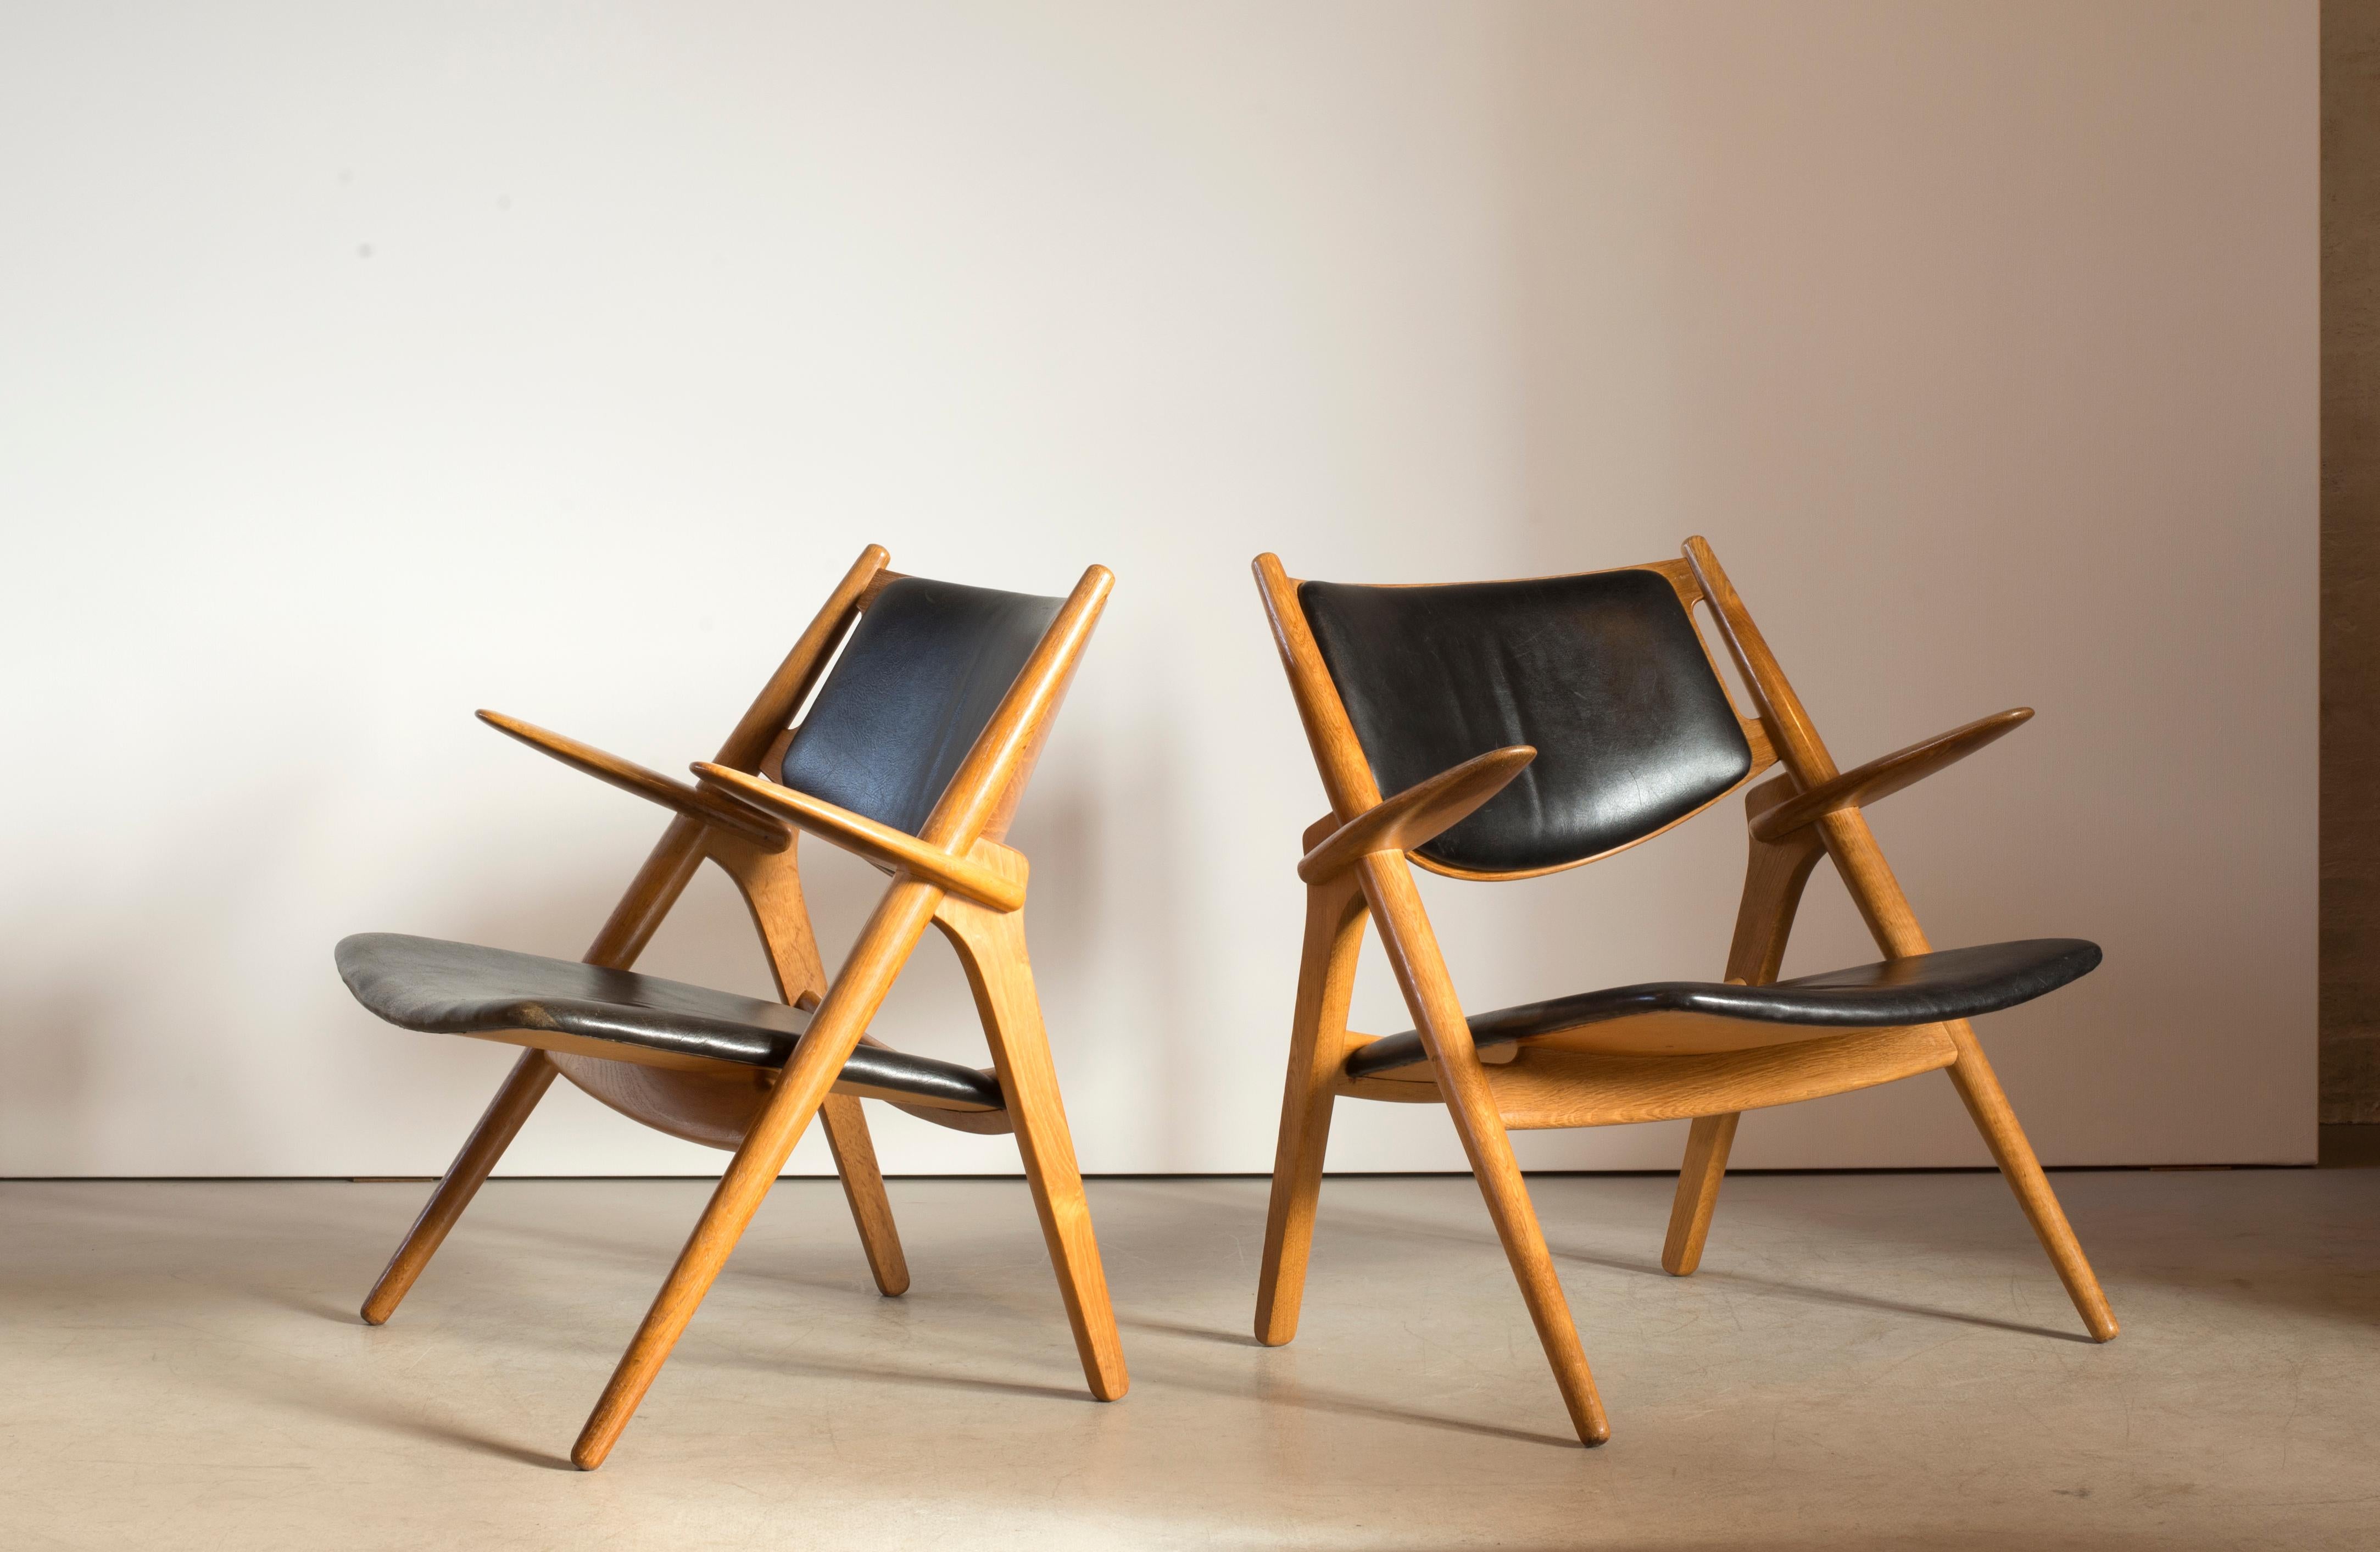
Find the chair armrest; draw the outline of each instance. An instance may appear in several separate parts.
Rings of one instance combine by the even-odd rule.
[[[1408,851],[1424,845],[1482,806],[1514,778],[1537,753],[1534,746],[1519,745],[1490,751],[1399,792],[1343,824],[1306,853],[1298,865],[1298,876],[1310,885],[1320,884],[1353,866],[1361,857],[1383,851]]]
[[[1773,842],[1813,823],[1827,813],[1870,803],[1939,771],[2000,738],[2034,716],[2031,708],[2015,708],[1976,721],[1884,756],[1789,799],[1750,820],[1751,832],[1757,840]]]
[[[898,869],[998,911],[1020,910],[1026,897],[1024,877],[1008,878],[969,857],[955,855],[910,835],[803,792],[711,763],[697,763],[691,767],[706,792],[748,805],[761,815],[780,819],[888,868]]]
[[[782,822],[582,742],[499,713],[481,709],[476,715],[490,726],[573,768],[707,825],[725,829],[770,852],[783,851],[792,842],[792,833]]]

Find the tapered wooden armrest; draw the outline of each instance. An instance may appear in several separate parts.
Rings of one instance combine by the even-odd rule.
[[[1384,851],[1408,851],[1422,846],[1478,809],[1513,779],[1536,755],[1535,747],[1522,744],[1490,751],[1397,793],[1347,822],[1307,852],[1297,866],[1300,878],[1310,885],[1320,884],[1346,870],[1364,856]]]
[[[769,851],[782,851],[792,843],[792,832],[782,821],[579,741],[504,715],[482,709],[476,714],[483,722],[573,768],[703,823],[725,829]]]
[[[1773,842],[1834,811],[1868,804],[1939,771],[2000,738],[2034,716],[2032,709],[2019,707],[1985,717],[1877,759],[1821,784],[1753,817],[1750,826],[1755,838]]]
[[[783,818],[804,830],[887,867],[898,869],[999,911],[1020,910],[1026,896],[1024,877],[1011,879],[970,858],[947,852],[913,836],[803,792],[709,762],[691,766],[705,791],[751,806],[762,815]]]

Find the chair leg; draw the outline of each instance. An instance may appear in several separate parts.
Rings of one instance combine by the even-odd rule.
[[[1450,1085],[1450,1109],[1578,1437],[1590,1448],[1609,1441],[1610,1429],[1554,1265],[1501,1120],[1483,1076],[1478,1076],[1475,1094],[1456,1092],[1472,1085]]]
[[[1103,1402],[1121,1399],[1130,1387],[1126,1365],[1033,982],[1021,912],[996,912],[951,896],[937,916],[959,953],[975,996],[1088,1387]]]
[[[725,871],[742,894],[771,964],[781,999],[790,1005],[815,1008],[829,984],[816,943],[799,879],[797,845],[774,853],[762,851],[742,837],[713,829],[705,835],[706,853]],[[860,1100],[849,1095],[830,1095],[820,1107],[820,1119],[874,1279],[883,1296],[896,1297],[906,1291],[910,1277]]]
[[[1439,1083],[1579,1438],[1590,1448],[1609,1440],[1609,1426],[1510,1141],[1406,862],[1401,854],[1386,853],[1366,858],[1359,864],[1367,899],[1380,922],[1382,941],[1429,1055]]]
[[[1682,1167],[1661,1260],[1664,1270],[1676,1277],[1691,1276],[1699,1265],[1739,1119],[1739,1112],[1694,1118]]]
[[[1297,1330],[1334,1099],[1332,1082],[1343,1054],[1346,1018],[1367,909],[1351,874],[1309,889],[1305,934],[1256,1306],[1255,1336],[1266,1347],[1291,1342]]]
[[[1728,959],[1727,979],[1737,984],[1763,984],[1776,980],[1806,882],[1826,848],[1816,831],[1804,828],[1773,843],[1752,837],[1744,886]],[[1694,1119],[1662,1254],[1662,1266],[1673,1276],[1690,1276],[1699,1265],[1740,1117],[1730,1113]],[[1754,788],[1746,797],[1747,822],[1790,798],[1799,788],[1788,778],[1779,778]]]
[[[2113,1339],[2120,1331],[2110,1306],[1993,1070],[1966,1021],[1946,1025],[1961,1053],[1948,1072],[2093,1339],[2103,1343]]]
[[[941,892],[930,886],[898,877],[875,910],[763,1109],[746,1136],[578,1437],[571,1458],[583,1470],[595,1470],[607,1457],[836,1079],[929,923]]]
[[[1969,1023],[1960,1020],[1943,1024],[1960,1053],[1949,1070],[1952,1081],[2093,1338],[2105,1343],[2119,1332],[2113,1313]],[[1892,958],[1925,953],[1930,947],[1862,813],[1854,809],[1826,814],[1817,822],[1848,890],[1878,943]]]
[[[526,1049],[520,1057],[364,1301],[360,1313],[365,1323],[379,1326],[390,1318],[555,1078],[558,1070],[543,1050]]]
[[[909,1288],[910,1277],[860,1099],[851,1095],[830,1094],[819,1111],[832,1155],[876,1284],[885,1297],[898,1297]]]

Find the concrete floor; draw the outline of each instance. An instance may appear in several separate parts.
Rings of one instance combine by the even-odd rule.
[[[413,1183],[0,1183],[0,1547],[176,1548],[1089,1547],[2373,1547],[2380,1534],[2380,1170],[2060,1174],[2055,1179],[2126,1327],[2114,1345],[2091,1346],[1996,1176],[1749,1176],[1730,1180],[1703,1272],[1682,1282],[1658,1270],[1669,1179],[1543,1177],[1534,1190],[1617,1432],[1603,1450],[1577,1448],[1475,1190],[1466,1179],[1342,1179],[1329,1182],[1300,1340],[1266,1351],[1247,1337],[1266,1186],[1257,1180],[1095,1180],[1090,1189],[1135,1386],[1117,1405],[1087,1400],[1023,1185],[1008,1181],[894,1181],[916,1288],[902,1301],[875,1296],[833,1183],[788,1180],[772,1199],[606,1468],[571,1471],[564,1454],[707,1191],[701,1181],[521,1181],[492,1184],[389,1327],[361,1326],[353,1309],[425,1192]]]

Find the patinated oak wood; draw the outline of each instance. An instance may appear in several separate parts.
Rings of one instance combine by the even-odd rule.
[[[868,837],[834,823],[811,831],[892,866],[892,882],[815,1012],[803,1039],[747,1132],[719,1185],[574,1446],[572,1460],[592,1471],[607,1457],[878,1009],[924,932],[953,898],[1001,916],[1021,908],[1024,875],[1014,855],[985,832],[1009,815],[1113,582],[1105,568],[1093,567],[1075,588],[954,775],[915,840],[941,854],[923,877]],[[1021,926],[988,951],[975,936],[967,939],[970,979],[983,972],[979,959],[1014,948],[1019,960],[991,972],[1003,990],[1000,1019],[985,1017],[1010,1109],[1095,1397],[1120,1399],[1127,1382],[1102,1279],[1087,1292],[1082,1261],[1098,1262],[1068,1143],[1061,1154],[1050,1139],[1065,1131],[1036,1013],[1030,1041],[1023,1039],[1015,976],[1023,974]],[[936,881],[957,864],[991,873],[1014,892],[1017,904],[1004,910],[965,899]],[[1035,1101],[1030,1115],[1014,1108],[1019,1094]],[[1023,1068],[1021,1083],[1004,1063]]]
[[[2105,1342],[2119,1334],[2119,1324],[1971,1027],[1963,1019],[1942,1026],[1960,1053],[1949,1070],[1952,1081],[2093,1338]],[[1803,792],[1819,791],[1840,774],[1803,706],[1706,542],[1698,537],[1688,540],[1685,552],[1727,641],[1767,721],[1785,729],[1779,742],[1788,770]],[[1835,807],[1815,819],[1815,828],[1877,945],[1890,958],[1926,953],[1930,946],[1859,808]]]
[[[1255,562],[1258,587],[1331,811],[1306,831],[1297,874],[1306,887],[1306,922],[1255,1319],[1259,1342],[1285,1344],[1296,1332],[1334,1102],[1339,1096],[1447,1106],[1580,1439],[1593,1445],[1609,1430],[1506,1134],[1512,1130],[1693,1118],[1661,1262],[1674,1275],[1690,1275],[1701,1258],[1741,1113],[1948,1069],[2095,1338],[2113,1337],[2115,1321],[1966,1022],[1848,1031],[1650,1012],[1531,1035],[1479,1052],[1415,885],[1414,865],[1459,878],[1503,881],[1578,866],[1611,852],[1498,874],[1447,864],[1416,850],[1489,800],[1528,763],[1526,745],[1486,753],[1384,800],[1305,614],[1295,582],[1269,554]],[[1954,763],[2023,723],[2030,710],[2003,712],[1842,774],[1706,544],[1694,538],[1679,559],[1641,567],[1666,579],[1689,614],[1706,608],[1755,700],[1736,713],[1751,759],[1742,780],[1750,852],[1725,978],[1751,986],[1777,981],[1802,894],[1818,860],[1830,856],[1888,958],[1927,953],[1927,946],[1861,813],[1862,807]],[[1356,1078],[1347,1059],[1372,1038],[1346,1029],[1352,984],[1369,921],[1403,991],[1426,1058]],[[1638,846],[1693,816],[1690,813],[1624,843]]]
[[[782,1072],[540,1031],[492,1031],[489,1037],[530,1044],[366,1302],[366,1319],[387,1319],[558,1072],[612,1107],[673,1134],[732,1151],[734,1158],[580,1434],[572,1460],[591,1470],[607,1456],[813,1116],[822,1124],[878,1289],[892,1297],[911,1280],[858,1098],[878,1097],[934,1123],[971,1131],[1015,1131],[1090,1389],[1101,1400],[1122,1397],[1129,1384],[1026,956],[1022,912],[1029,874],[1026,858],[1000,842],[1113,581],[1104,568],[1091,568],[1062,606],[916,836],[759,776],[783,758],[795,715],[854,622],[892,580],[882,549],[867,548],[711,761],[696,764],[691,784],[507,715],[481,713],[497,728],[583,772],[672,810],[672,821],[586,955],[589,963],[627,969],[704,861],[720,865],[745,898],[783,1002],[812,1010],[808,1026]],[[949,935],[976,989],[1003,1107],[877,1091],[838,1076],[929,923]],[[803,834],[856,853],[890,874],[888,887],[839,973],[827,976],[801,892],[796,838]]]

